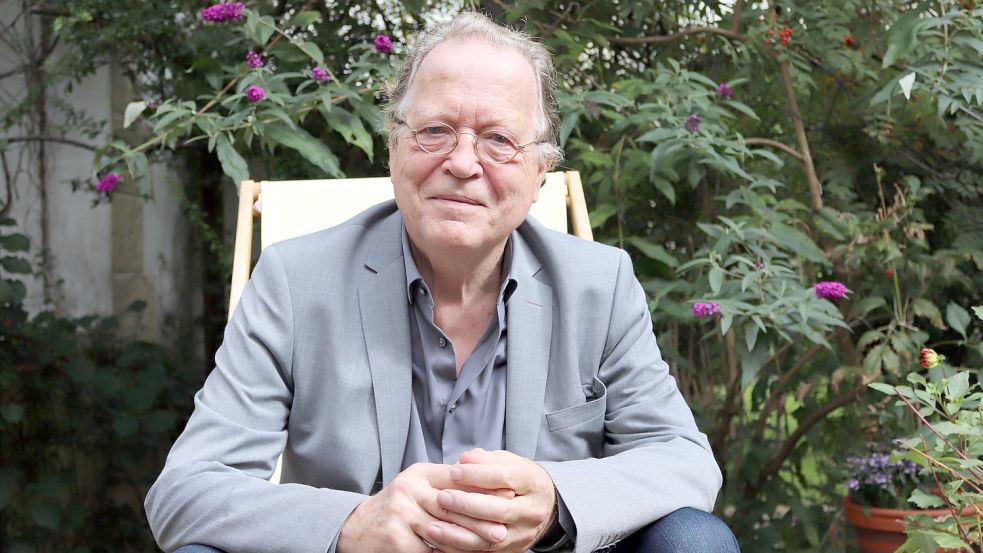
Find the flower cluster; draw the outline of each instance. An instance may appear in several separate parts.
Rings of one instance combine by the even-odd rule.
[[[392,52],[393,46],[392,42],[389,36],[382,34],[375,36],[374,43],[376,50],[382,53],[387,54]]]
[[[686,120],[684,125],[685,129],[691,133],[695,133],[699,131],[700,127],[700,116],[697,114],[691,114]]]
[[[715,90],[717,95],[724,99],[729,99],[732,95],[734,91],[731,86],[726,83],[720,83]]]
[[[782,30],[778,32],[778,36],[782,45],[786,47],[789,43],[794,30],[790,27],[786,26]],[[767,45],[774,44],[774,40],[770,38],[765,38],[763,42]],[[774,30],[769,30],[768,33],[769,37],[774,37],[776,33]]]
[[[842,283],[835,281],[825,281],[823,282],[819,282],[814,285],[814,290],[817,297],[821,299],[836,300],[840,299],[845,296],[848,291],[847,287]]]
[[[868,444],[869,455],[863,456],[849,457],[846,462],[850,470],[850,477],[845,484],[852,497],[863,504],[884,507],[904,506],[907,499],[918,485],[919,465],[909,460],[901,460],[891,463],[889,454],[881,447],[875,444]]]
[[[311,79],[319,82],[323,83],[327,82],[330,78],[329,73],[324,69],[320,67],[314,67],[311,71]]]
[[[246,88],[245,95],[248,101],[252,103],[257,103],[265,98],[265,92],[263,88],[257,85],[253,85]]]
[[[100,179],[96,186],[98,191],[107,194],[113,191],[118,185],[121,179],[119,175],[115,173],[108,173]]]
[[[720,305],[716,303],[711,302],[709,303],[695,303],[692,307],[692,312],[695,317],[702,318],[714,315],[719,314],[720,310]]]
[[[847,48],[852,47],[855,43],[855,41],[853,37],[848,35],[844,39],[844,44]]]
[[[202,9],[200,13],[202,18],[206,21],[215,22],[223,22],[229,20],[241,21],[243,18],[242,12],[246,5],[241,2],[220,2],[209,7]]]
[[[246,62],[247,66],[251,69],[255,69],[260,68],[264,66],[264,62],[261,55],[252,50],[249,50],[246,55]]]

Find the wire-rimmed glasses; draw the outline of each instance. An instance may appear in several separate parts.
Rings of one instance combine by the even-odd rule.
[[[498,164],[506,163],[514,159],[520,152],[528,146],[539,142],[535,141],[520,145],[513,135],[506,131],[498,130],[489,130],[478,134],[457,130],[448,124],[440,122],[428,122],[415,129],[409,127],[404,120],[397,123],[407,126],[417,145],[424,151],[433,155],[447,155],[455,149],[459,141],[459,134],[469,134],[475,137],[474,147],[476,155],[481,159],[487,162]]]

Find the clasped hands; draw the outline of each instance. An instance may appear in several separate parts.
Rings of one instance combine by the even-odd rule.
[[[381,491],[362,502],[351,514],[342,526],[337,545],[337,553],[427,553],[432,550],[444,553],[480,551],[524,552],[536,544],[556,520],[556,496],[552,480],[544,469],[530,460],[505,451],[488,451],[476,449],[462,454],[458,465],[417,463],[406,469]]]

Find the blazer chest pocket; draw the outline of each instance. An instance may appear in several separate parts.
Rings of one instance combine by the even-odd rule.
[[[550,432],[555,432],[576,426],[603,416],[605,412],[606,402],[606,385],[595,377],[592,386],[585,386],[585,395],[588,399],[587,403],[563,409],[545,415]]]

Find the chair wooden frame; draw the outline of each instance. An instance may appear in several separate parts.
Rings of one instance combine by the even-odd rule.
[[[230,319],[249,278],[251,270],[254,220],[261,217],[261,212],[255,208],[262,192],[264,181],[244,180],[240,185],[235,244],[228,315]],[[593,240],[580,174],[576,171],[568,171],[562,173],[566,188],[566,206],[570,233],[587,240]]]

